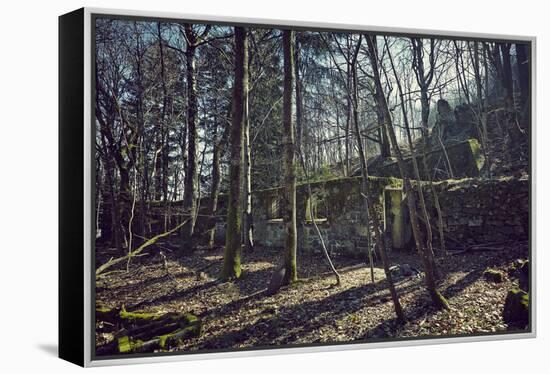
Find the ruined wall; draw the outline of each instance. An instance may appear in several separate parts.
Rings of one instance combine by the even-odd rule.
[[[463,245],[528,239],[529,229],[529,179],[523,178],[502,177],[492,180],[473,178],[435,182],[443,212],[444,229],[448,248],[456,248]],[[315,218],[330,252],[361,257],[367,254],[367,228],[364,215],[364,201],[361,195],[361,177],[351,177],[311,183]],[[405,195],[402,190],[402,181],[395,178],[369,177],[368,193],[373,196],[386,241],[392,248],[406,249],[414,247]],[[282,188],[267,189],[252,193],[254,236],[255,244],[261,247],[283,247],[286,235],[280,207],[283,194]],[[307,185],[298,185],[297,192],[298,245],[300,251],[321,252],[318,236],[310,219]],[[150,211],[151,228],[153,232],[163,232],[177,224],[181,219],[181,201],[169,203],[168,213],[163,202],[150,202]],[[225,245],[225,195],[221,195],[219,203],[220,210],[214,219],[216,228],[216,241],[218,245]],[[206,198],[201,201],[201,208],[196,232],[204,232],[208,226],[214,225],[207,211],[208,202]],[[437,216],[430,193],[425,193],[434,231],[434,243],[437,243]],[[100,226],[103,221],[109,224],[108,217],[100,214]],[[203,244],[206,235],[201,235],[197,244]],[[371,233],[374,227],[371,220],[369,227]],[[424,192],[429,191],[425,184]]]
[[[327,247],[331,252],[359,256],[367,253],[367,229],[363,215],[364,207],[364,201],[360,194],[361,188],[361,177],[351,177],[311,183],[313,197],[316,222],[322,233]],[[261,246],[278,247],[284,247],[285,231],[281,213],[277,206],[282,198],[282,188],[253,192],[254,232],[254,241]],[[320,243],[313,224],[310,219],[307,185],[298,185],[297,190],[298,245],[301,250],[317,252],[321,250]],[[401,181],[394,178],[369,177],[368,192],[374,197],[376,210],[379,216],[380,221],[384,222],[385,209],[384,204],[384,189],[388,187],[401,188]],[[371,231],[373,227],[371,221],[370,225]]]
[[[479,177],[485,164],[485,159],[479,143],[476,139],[470,139],[451,144],[445,145],[445,151],[440,145],[435,145],[426,155],[426,161],[431,180],[438,180],[447,179],[451,175],[456,178]],[[399,167],[396,160],[387,160],[381,165],[371,169],[371,175],[400,177]],[[405,159],[405,166],[409,177],[414,175],[413,165],[411,156]],[[420,177],[423,181],[428,179],[422,164],[422,158],[417,154],[417,162],[420,170]]]
[[[529,229],[529,180],[508,177],[491,180],[472,178],[435,182],[442,209],[444,228],[449,248],[457,248],[457,242],[461,245],[528,239]],[[311,185],[316,205],[317,223],[323,234],[327,246],[331,252],[363,257],[367,248],[367,233],[362,215],[364,206],[360,195],[361,177],[353,177],[313,183]],[[406,198],[402,190],[402,180],[394,178],[369,177],[369,191],[375,198],[377,211],[389,244],[396,249],[407,249],[414,246]],[[282,197],[282,188],[253,192],[254,232],[255,242],[261,246],[284,247],[285,231],[281,216],[276,210],[276,201]],[[313,225],[309,219],[307,185],[297,186],[298,222],[298,243],[300,250],[321,251],[318,238]],[[426,183],[424,189],[433,228],[434,244],[437,240],[437,214]],[[222,245],[224,238],[223,223],[219,224],[217,233]],[[370,230],[374,228],[370,221]]]
[[[452,248],[457,246],[457,242],[463,244],[473,244],[506,241],[527,240],[529,233],[529,180],[525,178],[515,178],[508,177],[492,180],[472,179],[442,181],[436,184],[440,201],[443,211],[444,230],[447,236],[447,244]],[[433,205],[430,201],[430,209],[433,217],[437,217]],[[437,224],[434,219],[433,224],[435,228]]]

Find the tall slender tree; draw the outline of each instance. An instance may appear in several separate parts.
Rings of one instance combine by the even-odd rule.
[[[283,218],[286,230],[285,249],[284,263],[286,271],[283,283],[291,283],[297,280],[297,266],[296,262],[297,242],[296,199],[295,153],[295,132],[293,119],[292,100],[294,73],[294,32],[290,30],[283,30],[284,81],[283,104],[283,124],[284,130],[283,134],[285,177],[284,195],[283,204]]]
[[[393,150],[397,158],[399,171],[403,181],[404,190],[407,197],[407,201],[413,234],[416,246],[422,261],[425,274],[426,286],[435,307],[439,308],[448,309],[448,302],[438,290],[436,284],[433,263],[430,258],[428,251],[424,244],[420,227],[417,210],[416,194],[412,187],[405,164],[403,155],[399,146],[397,140],[393,126],[391,114],[389,110],[386,98],[382,96],[379,103],[384,112],[385,121],[384,124],[388,133]],[[366,35],[366,39],[368,47],[370,60],[373,72],[373,81],[382,90],[377,51],[373,40],[377,36],[370,35]]]
[[[220,276],[221,280],[238,279],[241,275],[241,236],[242,224],[241,220],[242,206],[242,185],[241,180],[243,151],[244,92],[248,90],[248,39],[246,29],[241,27],[235,27],[235,56],[234,79],[232,110],[232,118],[230,136],[230,155],[231,159],[230,168],[230,181],[227,214],[226,231],[226,239],[223,264]]]
[[[250,125],[249,102],[249,93],[247,88],[243,93],[243,145],[244,157],[243,188],[243,243],[246,250],[251,251],[254,245],[253,238],[252,193],[251,173],[252,165],[252,146],[250,140]],[[247,61],[249,61],[249,56],[247,56]]]
[[[184,183],[184,193],[183,202],[184,218],[190,218],[187,224],[183,226],[181,231],[182,241],[181,248],[184,252],[193,248],[192,240],[197,214],[198,174],[198,156],[197,152],[198,138],[198,131],[197,127],[198,117],[198,105],[196,75],[196,59],[197,49],[200,45],[205,43],[204,38],[206,38],[210,30],[211,26],[204,26],[201,32],[195,31],[193,24],[184,24],[183,33],[186,43],[185,57],[186,61],[187,127],[187,152],[186,169]]]

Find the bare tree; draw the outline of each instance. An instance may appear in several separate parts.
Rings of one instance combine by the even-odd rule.
[[[416,208],[416,194],[412,187],[410,179],[407,172],[403,156],[396,137],[393,127],[392,118],[385,98],[383,95],[380,99],[380,106],[384,109],[385,125],[392,145],[393,151],[397,158],[399,170],[403,183],[404,191],[406,195],[413,234],[416,246],[421,258],[424,267],[426,284],[430,296],[435,307],[445,309],[449,308],[448,303],[441,293],[437,290],[434,271],[433,262],[427,249],[424,245]],[[373,81],[382,91],[382,87],[378,65],[378,55],[373,41],[376,36],[367,35],[365,36],[367,43],[369,52],[369,56],[373,72]]]
[[[285,177],[283,213],[283,219],[285,223],[286,230],[285,249],[285,257],[284,262],[286,271],[283,283],[291,283],[297,281],[297,269],[296,262],[297,240],[296,201],[295,151],[295,142],[292,103],[292,97],[294,74],[294,32],[290,30],[283,30],[284,81],[283,106],[283,134]]]
[[[246,29],[241,27],[235,27],[235,59],[233,96],[232,111],[232,120],[230,136],[230,155],[231,159],[230,170],[230,185],[228,203],[226,229],[226,239],[223,265],[220,276],[222,280],[236,279],[240,277],[241,273],[241,214],[242,198],[241,179],[243,152],[243,146],[244,92],[248,90],[248,39]]]

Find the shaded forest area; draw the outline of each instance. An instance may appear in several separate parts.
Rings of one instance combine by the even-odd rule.
[[[101,355],[142,352],[207,350],[339,342],[362,342],[383,338],[504,333],[529,329],[529,217],[530,45],[523,42],[451,39],[350,32],[298,31],[267,28],[97,18],[95,28],[95,64],[96,354]]]

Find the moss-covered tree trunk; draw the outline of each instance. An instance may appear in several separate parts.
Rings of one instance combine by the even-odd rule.
[[[410,180],[407,175],[403,156],[399,147],[393,126],[391,117],[385,97],[378,97],[379,103],[383,109],[385,118],[384,124],[388,133],[394,154],[397,158],[400,174],[403,180],[404,190],[406,195],[413,234],[416,246],[420,255],[425,273],[426,286],[435,307],[440,308],[448,309],[448,304],[445,298],[441,295],[436,286],[433,265],[427,250],[424,245],[417,214],[417,204],[414,190],[412,188]],[[365,35],[368,47],[369,57],[372,66],[374,83],[382,90],[382,87],[378,65],[378,55],[373,40],[376,36]]]
[[[235,27],[235,57],[233,98],[231,132],[230,133],[230,184],[228,200],[226,228],[226,239],[223,265],[220,276],[222,280],[236,279],[240,277],[241,273],[241,236],[242,224],[241,219],[242,205],[241,174],[243,155],[243,117],[244,91],[248,89],[248,42],[246,29],[239,27]]]
[[[286,229],[285,250],[284,262],[286,270],[283,283],[291,283],[297,280],[296,258],[297,244],[296,200],[295,152],[293,115],[292,106],[292,97],[294,74],[294,32],[289,30],[283,30],[284,79],[283,108],[283,124],[284,128],[283,135],[284,154],[285,182],[283,205],[283,218]]]

